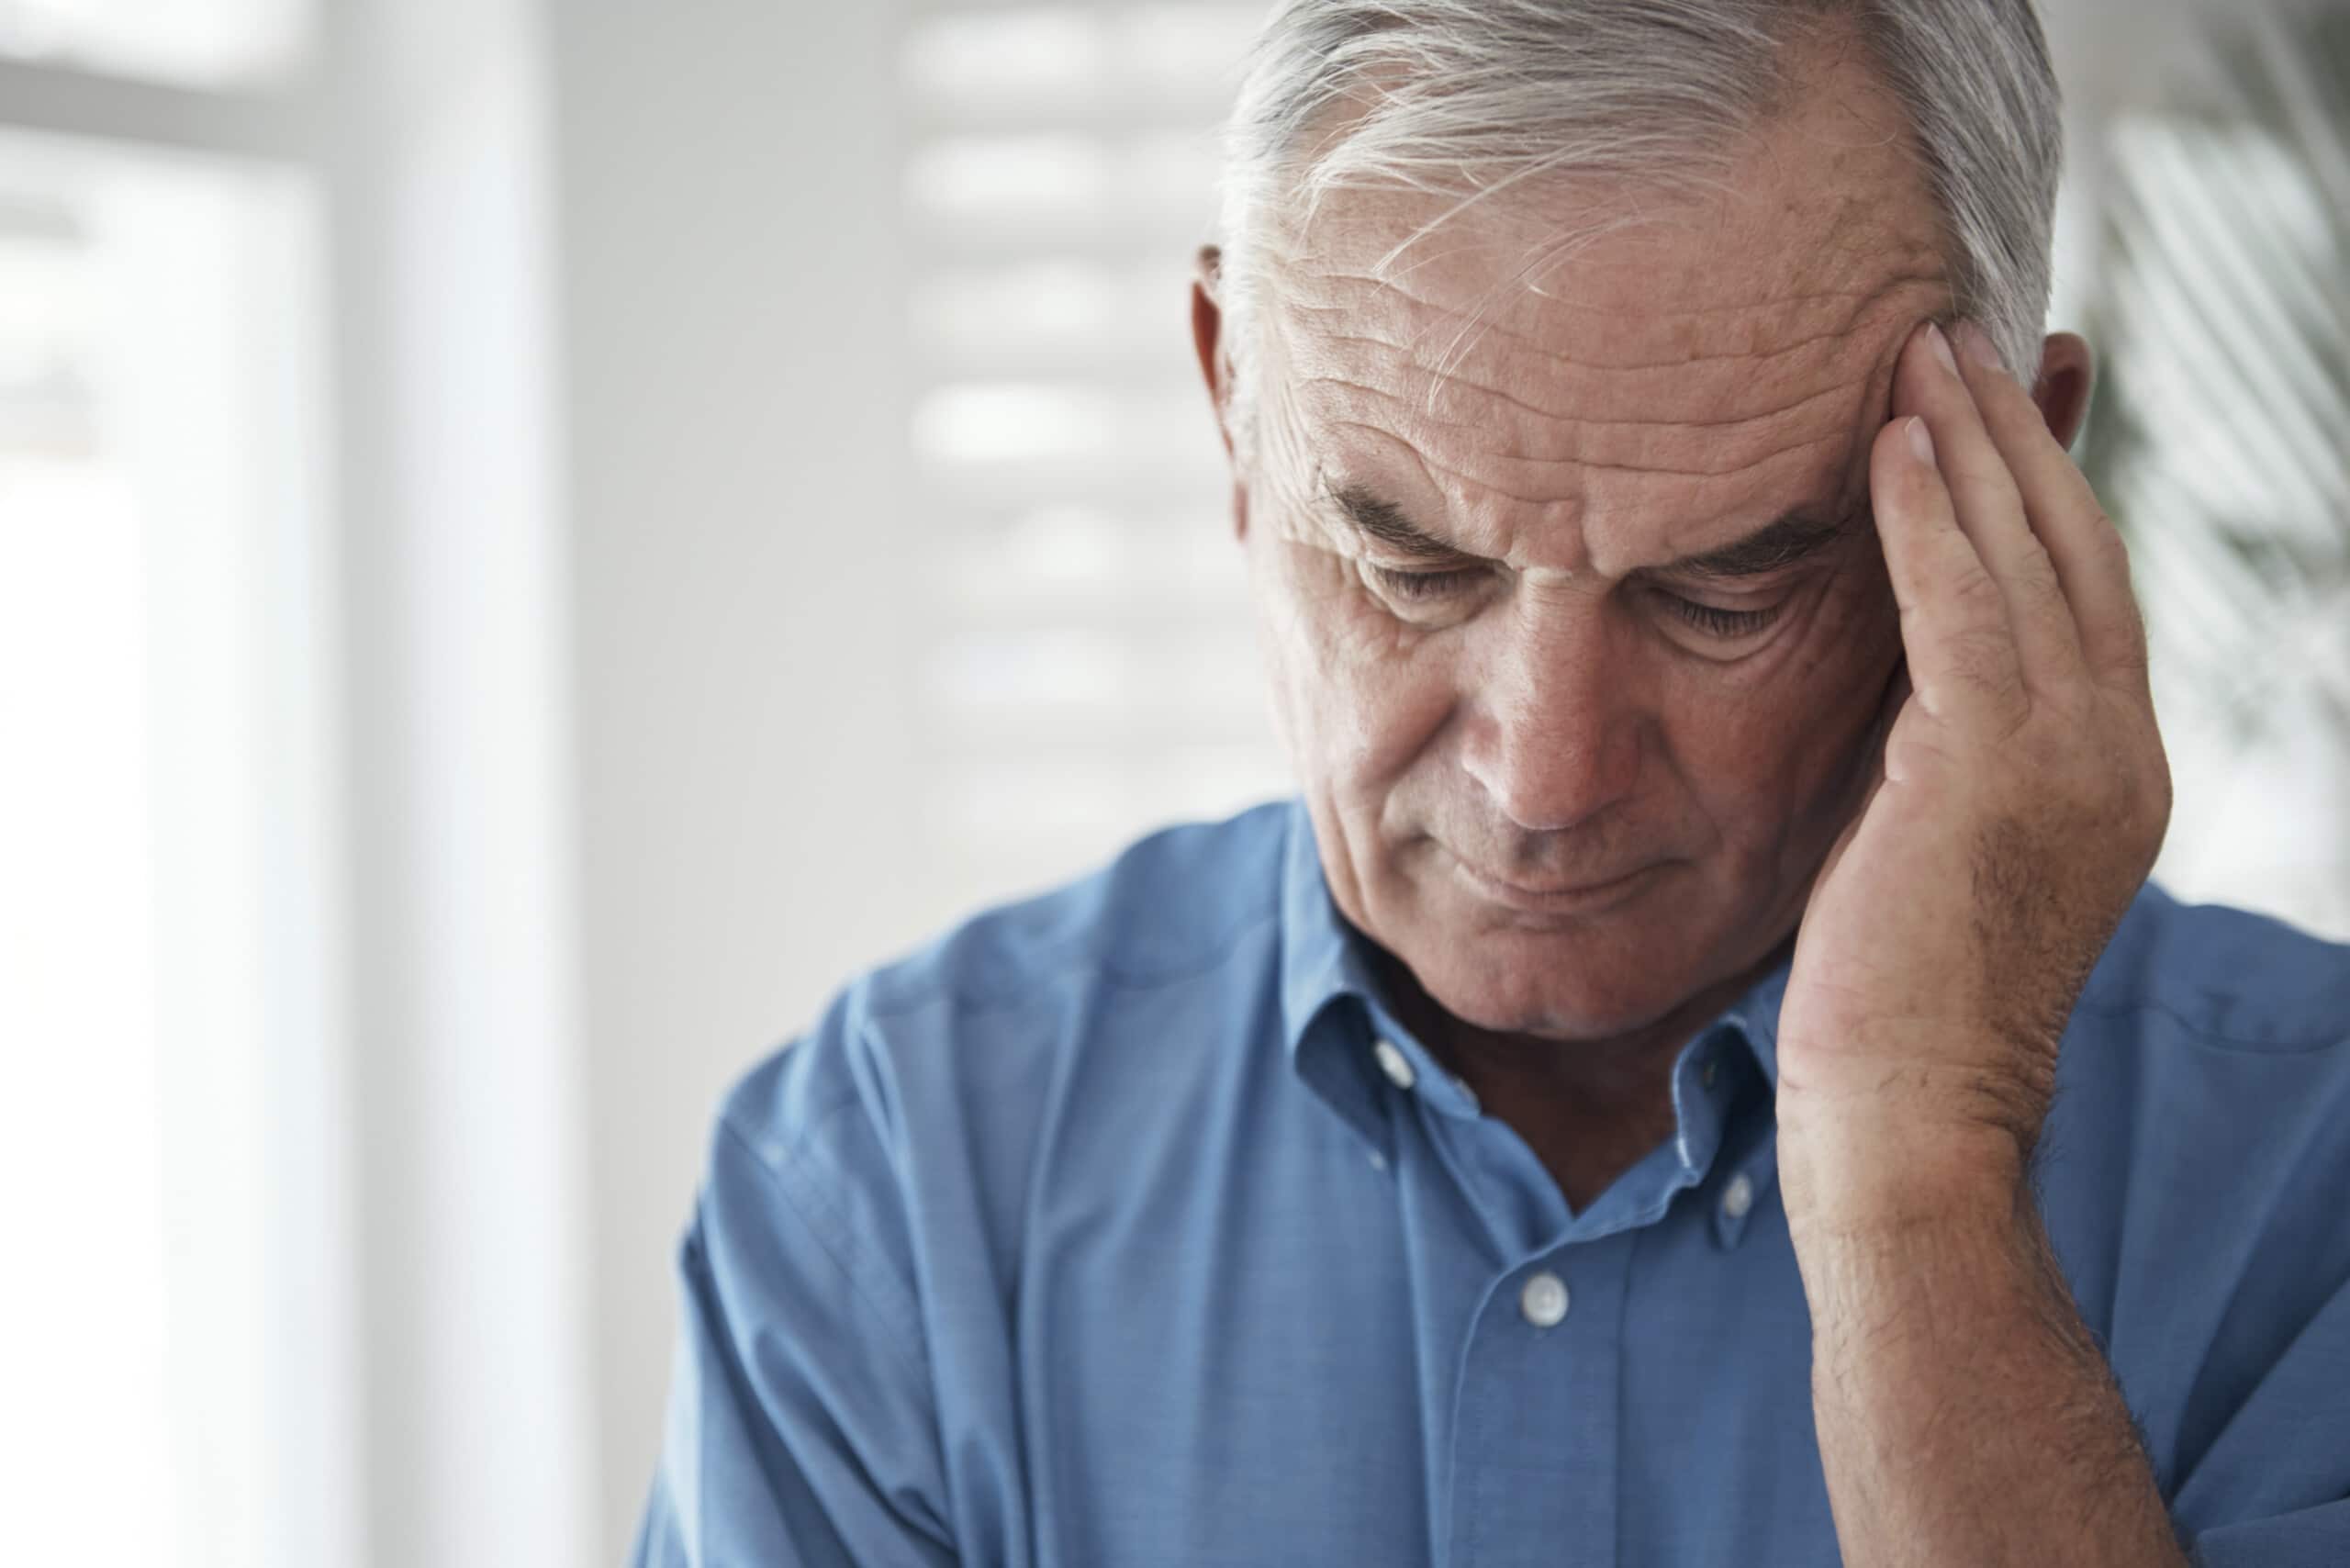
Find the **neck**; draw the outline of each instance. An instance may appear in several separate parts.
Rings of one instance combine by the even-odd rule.
[[[1694,994],[1656,1020],[1617,1034],[1596,1037],[1567,1038],[1487,1030],[1456,1018],[1424,991],[1405,965],[1382,952],[1379,965],[1393,1004],[1402,1021],[1448,1069],[1468,1084],[1483,1110],[1515,1129],[1551,1172],[1571,1209],[1580,1212],[1623,1172],[1675,1130],[1671,1089],[1672,1063],[1687,1041],[1753,984],[1782,956],[1783,945],[1747,968]]]

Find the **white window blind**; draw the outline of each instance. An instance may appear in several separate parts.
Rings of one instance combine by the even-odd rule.
[[[1228,812],[1289,788],[1266,713],[1224,459],[1190,341],[1188,298],[1193,255],[1213,229],[1217,126],[1229,106],[1245,47],[1265,8],[1250,2],[946,6],[934,1],[910,18],[900,65],[908,131],[902,185],[908,236],[909,456],[922,581],[913,698],[922,738],[922,825],[933,866],[971,899],[1080,871],[1152,825]]]

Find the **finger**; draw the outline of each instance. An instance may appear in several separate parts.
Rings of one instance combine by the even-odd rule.
[[[2024,701],[2022,672],[2004,597],[1967,534],[1958,525],[1954,504],[1934,459],[1930,433],[1922,418],[1897,419],[1879,432],[1870,454],[1873,510],[1897,606],[1909,678],[1926,714],[1939,721],[1986,715],[1994,722],[2014,719]]]
[[[2084,657],[2095,673],[2143,678],[2146,655],[2143,622],[2132,587],[2125,544],[2079,467],[2052,432],[2038,403],[1999,364],[1987,334],[1972,321],[1963,323],[1954,336],[1963,372],[1986,429],[2012,474],[2072,612]]]
[[[2070,606],[2048,551],[2034,532],[2020,487],[1987,428],[1949,342],[1935,323],[1927,322],[1909,345],[1897,374],[1897,410],[1924,415],[1932,432],[1940,466],[1953,498],[1959,522],[2002,593],[2027,683],[2045,689],[2079,675],[2084,658]]]

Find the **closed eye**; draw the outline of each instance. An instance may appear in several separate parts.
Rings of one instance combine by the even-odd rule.
[[[1728,641],[1756,634],[1773,623],[1782,612],[1784,604],[1751,610],[1733,610],[1692,599],[1659,588],[1653,591],[1668,611],[1708,636]],[[1436,571],[1405,571],[1372,565],[1367,568],[1384,591],[1404,601],[1423,603],[1438,600],[1464,592],[1487,575],[1483,567],[1454,568]]]
[[[1470,567],[1427,572],[1402,571],[1371,565],[1368,569],[1382,588],[1400,599],[1417,602],[1441,599],[1466,589],[1476,579],[1485,575],[1483,568]]]
[[[1775,605],[1751,610],[1731,610],[1690,599],[1660,588],[1657,594],[1670,611],[1707,635],[1727,640],[1757,633],[1776,620],[1785,606]]]

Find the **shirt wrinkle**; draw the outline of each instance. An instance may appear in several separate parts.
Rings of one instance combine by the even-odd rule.
[[[860,1108],[857,1099],[841,1101],[815,1118],[806,1140],[779,1146],[782,1158],[771,1164],[729,1119],[721,1118],[721,1132],[770,1178],[773,1190],[831,1260],[851,1289],[878,1314],[895,1322],[905,1331],[889,1339],[908,1370],[926,1381],[931,1372],[925,1358],[914,1352],[920,1349],[920,1306],[910,1291],[883,1301],[865,1260],[865,1255],[856,1246],[854,1227],[825,1190],[825,1183],[808,1168],[806,1148],[817,1141],[820,1129],[841,1114]]]

